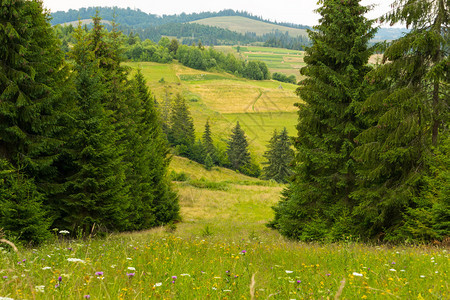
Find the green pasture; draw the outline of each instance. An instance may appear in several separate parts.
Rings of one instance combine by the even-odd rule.
[[[299,29],[293,28],[272,24],[267,23],[260,21],[238,16],[224,16],[222,17],[218,17],[206,18],[191,22],[192,23],[222,28],[244,34],[248,32],[253,32],[257,35],[262,35],[268,33],[274,32],[276,30],[283,32],[289,32],[289,35],[294,36],[307,35],[307,31],[304,29]]]
[[[272,135],[274,129],[281,130],[286,127],[291,135],[296,135],[295,126],[297,119],[297,108],[293,105],[300,100],[295,94],[296,85],[269,80],[261,81],[250,80],[236,77],[226,73],[209,72],[190,69],[177,63],[169,64],[162,64],[146,62],[126,64],[133,68],[140,68],[150,89],[160,104],[167,98],[172,98],[178,93],[182,94],[187,101],[194,121],[197,137],[201,139],[206,121],[210,121],[214,142],[224,147],[237,120],[241,123],[249,139],[251,150],[257,162],[263,162],[262,154],[266,151],[266,146]],[[163,77],[165,82],[160,82]]]
[[[19,247],[16,253],[6,244],[0,244],[0,299],[209,299],[449,299],[449,277],[450,263],[448,249],[422,246],[372,246],[359,243],[356,237],[348,236],[343,243],[331,244],[309,244],[289,241],[264,225],[274,217],[272,208],[278,201],[285,186],[244,176],[229,170],[215,167],[212,171],[207,171],[200,165],[183,158],[174,157],[170,166],[174,173],[185,172],[185,180],[172,183],[180,198],[182,222],[145,231],[118,234],[110,233],[103,237],[94,236],[83,239],[68,239],[59,229],[55,229],[53,241],[37,248]]]
[[[245,60],[259,60],[266,63],[271,73],[280,72],[288,75],[292,75],[296,76],[297,80],[301,79],[299,71],[301,67],[305,66],[303,61],[304,53],[303,51],[285,49],[281,48],[262,47],[254,46],[216,46],[215,49],[219,50],[225,53],[232,53],[235,55],[240,57]],[[239,52],[237,52],[238,48],[239,47]]]

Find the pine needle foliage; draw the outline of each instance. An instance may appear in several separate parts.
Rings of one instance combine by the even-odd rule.
[[[43,203],[48,203],[51,194],[62,187],[54,182],[57,174],[54,163],[58,158],[60,148],[63,144],[63,135],[67,127],[67,115],[66,110],[70,110],[70,95],[67,91],[69,74],[60,45],[49,22],[49,16],[44,10],[40,1],[1,1],[0,12],[0,158],[18,174],[5,178],[7,197],[1,198],[3,209],[8,208],[9,234],[16,234],[22,238],[37,243],[42,241],[45,234],[46,221],[43,217],[46,213]],[[27,228],[34,228],[26,234]],[[37,235],[34,239],[32,231]]]
[[[429,240],[439,237],[432,229],[433,225],[431,212],[432,206],[439,204],[424,197],[423,191],[427,189],[430,156],[434,156],[432,147],[439,148],[439,138],[448,139],[449,77],[449,43],[448,28],[449,12],[448,1],[399,0],[394,2],[392,11],[380,19],[391,24],[403,22],[412,29],[404,36],[388,45],[383,58],[383,64],[369,74],[368,79],[378,90],[365,101],[361,108],[361,113],[371,126],[356,138],[360,146],[352,153],[356,159],[361,162],[359,188],[353,194],[353,198],[359,203],[354,212],[359,225],[359,231],[368,236],[378,236],[389,241],[410,240]]]
[[[40,244],[50,236],[49,229],[51,222],[43,206],[44,195],[38,191],[37,187],[32,179],[26,177],[24,173],[10,165],[6,160],[0,158],[0,226],[8,238],[16,239],[26,243],[30,243],[34,245]]]
[[[143,229],[165,224],[168,222],[179,219],[179,208],[177,195],[172,191],[168,174],[168,168],[170,161],[168,144],[165,135],[162,130],[161,121],[155,103],[155,98],[148,89],[142,73],[138,70],[131,83],[131,88],[130,93],[136,101],[135,108],[133,114],[133,124],[135,124],[127,135],[131,137],[130,142],[129,155],[131,166],[131,173],[128,178],[128,182],[132,187],[130,190],[131,205],[129,209],[129,213],[130,229]]]
[[[300,73],[307,77],[301,81],[297,93],[305,103],[298,103],[299,111],[298,135],[294,143],[296,153],[294,170],[295,174],[288,188],[284,193],[284,197],[275,208],[275,219],[272,223],[282,234],[296,239],[305,240],[340,239],[351,230],[350,212],[355,204],[349,196],[355,186],[355,162],[350,155],[355,147],[354,139],[366,125],[357,116],[357,108],[366,97],[368,91],[364,82],[364,77],[370,69],[367,64],[372,51],[367,42],[373,37],[375,31],[372,27],[373,22],[366,19],[364,15],[370,8],[359,5],[360,1],[350,0],[324,0],[318,2],[322,5],[317,11],[321,15],[320,24],[308,33],[313,45],[306,49],[305,61],[306,65]]]
[[[178,93],[174,100],[170,116],[170,127],[168,137],[169,142],[176,147],[178,154],[190,158],[194,156],[194,151],[193,151],[195,140],[195,131],[192,117],[188,108],[185,98]]]
[[[202,138],[202,147],[204,160],[206,165],[207,158],[209,155],[208,164],[212,164],[217,163],[216,147],[214,146],[212,137],[211,132],[210,123],[209,125],[209,120],[207,120]]]
[[[294,157],[294,152],[291,147],[291,142],[286,127],[280,134],[275,130],[273,135],[268,145],[268,149],[263,156],[268,160],[263,164],[267,165],[263,168],[263,174],[265,179],[271,179],[281,183],[287,183],[289,178],[293,173],[290,165]]]
[[[89,49],[90,43],[86,41],[86,34],[79,24],[75,32],[76,43],[71,54],[75,64],[75,84],[77,92],[77,105],[78,109],[74,117],[76,121],[74,131],[68,146],[69,147],[66,170],[66,189],[60,207],[61,213],[60,228],[72,229],[71,231],[80,230],[84,233],[88,233],[95,224],[98,229],[105,230],[125,230],[127,220],[125,212],[129,205],[125,180],[125,170],[122,160],[123,153],[118,143],[119,137],[112,123],[111,112],[106,109],[103,103],[106,96],[106,84],[102,82],[102,73],[98,66],[99,62],[94,52]]]
[[[248,143],[246,138],[245,133],[241,128],[241,127],[238,121],[235,126],[232,130],[232,133],[228,142],[227,153],[230,164],[233,170],[242,170],[244,166],[249,165],[251,161],[250,153],[248,149]]]

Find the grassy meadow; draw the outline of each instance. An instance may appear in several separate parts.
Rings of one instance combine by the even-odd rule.
[[[140,68],[147,81],[149,87],[160,104],[168,97],[173,98],[178,92],[186,98],[192,114],[197,135],[199,139],[203,133],[205,122],[209,120],[214,141],[225,147],[225,143],[237,121],[239,121],[247,135],[251,151],[256,161],[261,162],[268,143],[275,129],[280,130],[286,127],[291,135],[295,135],[295,126],[297,122],[297,108],[293,105],[301,100],[295,94],[296,85],[269,80],[263,81],[258,81],[241,78],[222,72],[209,72],[196,70],[185,67],[178,63],[168,64],[162,64],[148,62],[128,63],[132,68]]]
[[[302,78],[298,70],[305,65],[303,59],[304,55],[304,51],[292,50],[279,48],[252,46],[239,46],[239,53],[237,46],[215,46],[215,48],[226,53],[232,53],[245,60],[259,60],[266,63],[271,73],[278,72],[288,75],[295,75],[298,81]]]
[[[268,33],[274,32],[276,30],[283,32],[283,33],[287,31],[291,36],[295,36],[306,35],[307,31],[304,29],[299,29],[282,26],[268,23],[239,16],[223,16],[217,17],[206,18],[190,22],[199,24],[227,29],[243,34],[249,32],[253,32],[257,35],[262,35]]]
[[[175,174],[185,173],[185,180],[173,182],[180,198],[182,223],[141,232],[116,234],[79,240],[68,240],[56,229],[53,242],[35,249],[19,248],[18,254],[8,249],[6,244],[0,244],[0,299],[230,299],[449,299],[449,254],[447,250],[433,247],[395,247],[362,245],[349,236],[346,242],[335,244],[308,244],[293,242],[283,238],[275,231],[264,226],[273,216],[272,207],[278,200],[284,186],[238,174],[226,169],[218,168],[208,171],[198,164],[183,158],[173,157],[171,168]]]

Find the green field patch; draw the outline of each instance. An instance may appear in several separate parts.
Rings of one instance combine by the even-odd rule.
[[[232,78],[214,74],[208,74],[204,73],[206,74],[183,74],[179,75],[180,80],[185,81],[199,81],[218,80],[229,80]]]
[[[307,31],[304,29],[299,29],[272,24],[239,16],[223,16],[221,17],[216,17],[206,18],[198,20],[191,22],[200,24],[227,29],[240,33],[244,34],[248,32],[252,32],[257,35],[261,35],[271,33],[276,30],[283,32],[289,32],[289,35],[294,36],[307,35]]]
[[[295,128],[298,117],[296,112],[275,112],[271,113],[251,113],[229,114],[222,114],[231,124],[235,124],[238,120],[245,133],[250,146],[250,149],[257,162],[261,162],[265,161],[264,157],[262,156],[267,149],[267,145],[275,130],[280,131],[285,127],[286,127],[290,136],[295,136],[297,132]]]

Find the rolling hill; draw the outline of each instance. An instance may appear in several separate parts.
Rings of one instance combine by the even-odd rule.
[[[297,36],[303,35],[303,36],[307,35],[306,29],[292,28],[275,24],[265,22],[244,17],[240,16],[222,16],[220,17],[214,17],[197,20],[190,23],[193,23],[222,28],[244,34],[248,32],[252,32],[259,36],[277,31],[284,33],[288,32],[290,36],[296,37]]]
[[[194,122],[197,137],[200,138],[203,133],[205,122],[209,120],[214,142],[224,148],[233,128],[238,120],[246,134],[252,154],[258,163],[264,161],[263,155],[266,150],[266,146],[275,129],[280,130],[286,127],[290,135],[295,135],[295,126],[297,122],[297,110],[293,103],[301,101],[295,94],[296,85],[269,80],[263,81],[258,81],[241,78],[225,73],[201,71],[188,68],[178,63],[164,64],[145,62],[130,62],[126,64],[134,69],[140,68],[150,89],[155,96],[160,105],[164,105],[165,99],[172,98],[179,93],[187,99]]]

